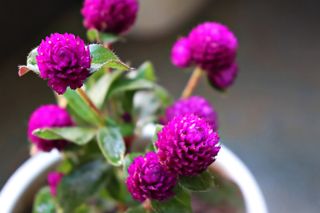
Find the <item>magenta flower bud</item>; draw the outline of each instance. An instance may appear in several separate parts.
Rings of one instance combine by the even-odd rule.
[[[208,79],[211,85],[215,88],[219,90],[225,90],[231,86],[234,82],[237,76],[238,72],[238,67],[236,63],[233,63],[230,67],[220,70],[212,72],[208,72]]]
[[[157,155],[153,152],[148,152],[144,157],[140,156],[134,159],[133,163],[129,166],[128,171],[128,177],[126,181],[127,187],[133,198],[141,202],[147,199],[164,200],[174,195],[173,189],[177,182],[177,175],[174,173],[165,169],[160,163]]]
[[[35,129],[42,128],[64,127],[73,126],[72,120],[70,116],[66,110],[56,105],[43,105],[34,111],[31,116],[29,120],[28,131],[28,137],[31,142],[35,144],[38,149],[44,151],[48,152],[55,148],[61,150],[67,145],[67,141],[63,140],[48,140],[42,139],[32,134]]]
[[[171,52],[171,61],[176,67],[181,68],[185,68],[189,66],[191,64],[192,60],[192,56],[191,52],[188,38],[185,37],[179,38],[173,46]]]
[[[218,128],[218,116],[214,108],[204,97],[197,96],[193,96],[186,99],[181,99],[177,101],[166,109],[166,115],[167,121],[171,120],[176,116],[191,114],[192,113],[206,120],[212,127],[215,132]]]
[[[234,34],[225,26],[221,24],[214,22],[206,22],[197,26],[190,32],[189,37],[190,45],[193,56],[195,63],[205,70],[220,69],[228,67],[233,63],[235,59],[238,46],[237,40]]]
[[[182,116],[178,116],[172,119],[158,134],[158,140],[155,145],[158,149],[158,156],[161,164],[172,171],[183,176],[191,176],[199,174],[207,169],[209,165],[213,163],[220,149],[218,133],[213,131],[212,127],[203,119],[193,114]]]
[[[84,26],[88,29],[94,28],[100,31],[113,33],[118,34],[127,32],[134,23],[136,19],[137,14],[139,5],[137,0],[85,0],[84,5],[81,11],[84,18]]]
[[[57,188],[62,179],[64,175],[63,173],[57,172],[50,172],[47,177],[48,185],[49,183],[50,191],[52,196],[56,196],[57,194]]]
[[[89,49],[85,44],[83,40],[76,36],[72,34],[65,33],[65,34],[54,33],[42,41],[37,50],[38,54],[36,58],[37,62],[40,72],[40,77],[44,79],[48,79],[48,85],[59,94],[63,94],[66,90],[67,86],[73,89],[80,88],[83,84],[84,80],[89,76],[89,70],[91,61]]]

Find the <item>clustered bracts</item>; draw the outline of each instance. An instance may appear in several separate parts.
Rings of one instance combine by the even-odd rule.
[[[204,97],[198,96],[192,96],[186,99],[181,99],[177,101],[166,109],[166,120],[168,121],[172,120],[175,116],[186,115],[192,113],[204,119],[211,125],[213,130],[216,131],[218,128],[218,116],[214,108]]]
[[[234,81],[237,75],[229,73],[233,72],[237,72],[236,63],[235,61],[238,47],[238,41],[234,34],[230,31],[228,27],[216,22],[205,22],[192,29],[188,36],[178,39],[173,46],[171,53],[171,60],[174,65],[180,68],[185,68],[191,65],[192,63],[206,71],[209,81],[213,86],[222,90],[227,89]],[[227,77],[229,77],[227,81]]]
[[[119,34],[127,32],[134,23],[136,19],[139,5],[137,0],[85,0],[84,5],[81,12],[84,18],[83,22],[85,27],[89,29],[93,28],[103,32],[107,32],[112,33]]]
[[[177,116],[167,123],[158,134],[158,140],[156,141],[157,153],[151,152],[147,153],[144,158],[142,155],[134,159],[133,163],[129,166],[128,171],[129,175],[126,181],[128,189],[134,199],[142,202],[147,199],[164,200],[169,198],[174,195],[173,190],[177,182],[178,176],[192,176],[197,175],[205,171],[214,160],[220,149],[218,134],[213,130],[211,125],[205,120],[193,114],[187,114],[189,115]]]
[[[209,72],[223,69],[229,66],[234,62],[238,45],[237,40],[233,33],[225,26],[221,24],[214,22],[206,22],[197,26],[190,32],[189,37],[190,46],[193,57],[194,62],[205,70]]]
[[[191,176],[199,174],[208,168],[208,166],[215,161],[215,157],[218,153],[220,149],[218,133],[213,130],[210,124],[203,119],[193,114],[190,114],[182,116],[177,116],[170,121],[158,134],[158,138],[156,145],[160,162],[168,169],[175,171],[178,174],[184,176]]]
[[[83,84],[86,79],[89,75],[89,71],[91,60],[89,49],[85,44],[83,40],[76,36],[72,34],[66,33],[64,34],[54,33],[44,39],[41,43],[37,49],[38,54],[36,58],[37,62],[40,72],[40,77],[44,79],[48,79],[48,85],[55,91],[59,94],[63,94],[69,86],[72,89],[80,88]]]
[[[221,91],[225,90],[233,84],[237,76],[238,72],[238,67],[236,63],[233,63],[231,66],[219,71],[213,72],[208,73],[208,80],[211,85],[218,90],[222,90]]]
[[[63,173],[57,172],[50,172],[47,177],[47,180],[50,188],[50,192],[52,196],[56,196],[57,194],[57,188],[62,179],[64,175]]]
[[[177,175],[171,171],[165,169],[160,163],[157,154],[153,152],[148,152],[144,157],[140,156],[134,159],[133,163],[129,166],[128,171],[128,177],[126,181],[127,187],[133,198],[141,202],[147,199],[164,200],[174,195],[173,189],[176,184],[177,180]]]
[[[184,68],[188,67],[191,63],[192,57],[188,38],[184,37],[183,37],[179,39],[178,39],[172,48],[171,53],[171,60],[174,65],[180,68]]]
[[[39,128],[47,128],[62,127],[66,127],[73,126],[73,122],[70,116],[66,110],[56,105],[51,104],[49,105],[44,105],[36,109],[31,115],[28,125],[28,137],[31,142],[36,145],[39,150],[48,152],[55,148],[61,150],[66,146],[68,142],[64,140],[48,140],[40,138],[32,134],[33,131]]]

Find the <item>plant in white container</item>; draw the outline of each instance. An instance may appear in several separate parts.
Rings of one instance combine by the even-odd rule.
[[[212,86],[220,91],[224,91],[232,85],[238,73],[236,58],[238,43],[235,36],[228,27],[216,22],[205,22],[193,28],[187,36],[178,39],[171,51],[171,62],[180,69],[195,65],[195,70],[178,100],[174,101],[170,93],[157,83],[154,68],[151,62],[146,62],[136,69],[121,61],[112,48],[112,43],[118,41],[132,26],[136,18],[139,6],[137,0],[85,0],[81,13],[84,18],[83,24],[88,30],[88,40],[93,43],[87,44],[79,37],[69,33],[55,33],[48,36],[28,55],[27,64],[19,67],[19,76],[32,71],[48,82],[57,99],[57,104],[49,104],[41,106],[34,111],[30,117],[27,136],[32,144],[32,154],[38,156],[55,149],[61,152],[47,165],[55,167],[48,175],[46,184],[40,188],[35,196],[32,208],[34,212],[157,212],[242,212],[248,208],[241,184],[235,185],[229,171],[213,165],[219,157],[219,152],[224,153],[218,132],[218,115],[211,103],[201,96],[191,96],[201,77],[206,77]]]

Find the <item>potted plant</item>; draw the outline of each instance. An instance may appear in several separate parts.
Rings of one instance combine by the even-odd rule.
[[[47,177],[47,184],[38,183],[32,207],[33,212],[184,212],[210,212],[214,211],[242,212],[250,210],[243,192],[244,187],[231,176],[225,166],[215,165],[220,153],[228,153],[227,149],[221,146],[218,131],[217,113],[211,103],[200,96],[192,96],[193,91],[202,76],[206,76],[213,88],[223,91],[232,85],[237,75],[238,69],[235,61],[238,43],[234,34],[225,26],[216,22],[205,22],[192,29],[189,35],[178,39],[171,51],[171,62],[179,68],[196,67],[179,100],[174,101],[170,94],[161,85],[157,84],[154,68],[149,61],[135,69],[120,60],[112,48],[112,43],[120,40],[124,33],[128,31],[135,21],[139,6],[137,0],[85,0],[81,13],[84,18],[84,25],[88,30],[88,40],[93,44],[87,44],[79,37],[69,33],[54,33],[44,39],[27,57],[27,64],[19,67],[19,76],[32,71],[48,82],[57,99],[57,104],[49,104],[38,107],[30,116],[28,128],[28,137],[32,145],[31,152],[39,159],[33,162],[44,162],[37,175],[47,174],[47,169],[51,169]],[[14,179],[2,192],[0,201],[6,200]],[[51,157],[46,156],[42,152],[51,152]],[[5,211],[13,211],[13,206]],[[234,170],[240,167],[234,164]],[[239,172],[244,170],[241,164]],[[19,209],[27,211],[25,206]],[[252,182],[250,174],[247,179]]]

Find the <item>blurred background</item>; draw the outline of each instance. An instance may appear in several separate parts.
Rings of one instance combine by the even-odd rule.
[[[215,20],[228,25],[237,35],[240,45],[238,57],[240,73],[235,85],[225,95],[214,92],[204,80],[196,92],[211,100],[219,114],[222,142],[233,150],[246,164],[254,174],[264,193],[270,212],[320,212],[320,142],[320,24],[320,1],[312,0],[299,1],[277,0],[141,0],[141,10],[136,27],[127,37],[127,42],[115,45],[115,51],[125,61],[130,61],[133,66],[137,66],[146,59],[154,62],[160,82],[178,97],[191,72],[179,70],[172,66],[169,60],[170,47],[179,35],[185,35],[196,24],[206,20]],[[41,104],[54,102],[54,97],[44,81],[30,73],[19,80],[17,73],[17,65],[25,63],[25,57],[32,47],[37,46],[43,37],[53,32],[71,32],[85,38],[85,31],[81,24],[82,19],[80,13],[82,0],[60,0],[50,1],[31,0],[27,1],[8,1],[0,7],[1,38],[0,65],[0,106],[1,112],[0,133],[0,188],[19,165],[28,158],[28,142],[26,138],[27,121],[30,113]]]

